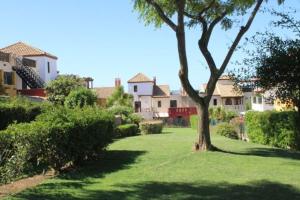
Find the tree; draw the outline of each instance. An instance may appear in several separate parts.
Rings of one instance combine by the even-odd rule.
[[[85,106],[94,106],[97,100],[97,95],[91,90],[84,87],[82,87],[77,89],[72,90],[69,94],[65,99],[65,106],[69,107],[70,108],[80,107],[81,108]]]
[[[284,39],[281,37],[267,31],[263,33],[258,33],[249,40],[249,43],[253,45],[255,49],[251,51],[247,51],[249,56],[244,59],[243,64],[247,66],[247,69],[242,72],[236,71],[231,74],[235,80],[236,84],[240,84],[243,82],[253,83],[249,84],[250,88],[258,87],[270,91],[270,100],[275,99],[275,98],[285,102],[290,102],[297,106],[299,115],[300,117],[300,48],[300,40],[298,39],[300,36],[300,20],[296,20],[293,16],[293,12],[289,11],[284,13],[271,10],[271,14],[280,19],[271,22],[272,25],[276,28],[286,29],[293,33],[296,39]]]
[[[121,86],[117,87],[116,87],[113,93],[107,100],[107,107],[118,106],[123,106],[132,108],[133,104],[132,106],[133,99],[132,101],[132,96],[124,92],[124,88]]]
[[[65,99],[69,94],[71,91],[77,88],[83,87],[84,85],[84,80],[74,75],[61,75],[56,78],[56,79],[52,81],[46,86],[46,90],[48,98],[49,101],[55,104],[64,105]]]
[[[209,125],[209,113],[208,109],[210,101],[218,79],[222,75],[228,64],[236,48],[244,34],[248,31],[253,21],[263,2],[263,0],[180,0],[135,0],[134,8],[140,13],[140,17],[144,20],[146,24],[154,23],[159,28],[164,22],[174,31],[176,35],[179,59],[180,65],[179,76],[182,86],[190,98],[196,102],[199,108],[199,138],[196,144],[196,150],[212,150],[216,149],[211,143]],[[188,78],[189,68],[186,50],[186,42],[185,29],[187,26],[192,28],[198,25],[201,25],[201,33],[198,41],[198,45],[201,52],[206,61],[211,73],[204,96],[199,96],[198,92],[193,88]],[[220,67],[218,67],[208,47],[213,31],[218,24],[225,30],[231,28],[234,22],[234,17],[240,17],[246,15],[253,6],[253,9],[249,16],[245,25],[241,27],[227,53]],[[177,17],[177,23],[173,21]]]

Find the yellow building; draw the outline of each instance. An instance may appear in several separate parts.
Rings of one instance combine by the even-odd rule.
[[[276,111],[279,111],[292,110],[296,107],[294,105],[291,101],[287,101],[285,102],[278,100],[280,99],[275,99],[277,100],[274,100],[274,107]]]
[[[13,55],[1,52],[0,53],[0,95],[15,96],[16,96],[17,92],[16,81],[16,72],[12,70],[13,62],[12,56]]]

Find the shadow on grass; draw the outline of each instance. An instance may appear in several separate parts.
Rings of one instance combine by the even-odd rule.
[[[265,200],[274,200],[291,199],[295,200],[300,199],[300,191],[292,186],[263,180],[256,182],[250,182],[244,185],[231,184],[226,182],[216,183],[203,182],[198,184],[191,183],[157,182],[146,182],[133,185],[115,185],[116,190],[103,191],[100,187],[97,189],[93,188],[93,190],[86,189],[85,187],[77,188],[76,185],[72,185],[76,191],[67,193],[57,189],[61,188],[70,187],[68,185],[57,183],[54,184],[48,183],[48,190],[30,191],[16,196],[21,199],[33,199],[56,200],[60,199],[69,200],[73,199],[77,200],[82,199],[94,200],[101,199],[113,200],[134,199],[179,199],[183,200],[192,199],[214,200],[225,199],[231,200],[236,199],[250,200],[254,199]]]
[[[131,167],[129,166],[135,163],[137,158],[142,155],[146,153],[146,151],[140,151],[118,150],[108,150],[110,151],[106,151],[102,158],[97,161],[88,162],[83,165],[79,168],[71,172],[60,175],[59,178],[64,179],[79,180],[83,180],[87,178],[100,178],[104,175],[107,174],[124,169]]]
[[[220,152],[237,155],[255,156],[268,157],[273,157],[284,158],[300,160],[300,152],[290,151],[281,149],[273,148],[249,148],[244,152],[233,152],[224,150],[220,150]]]

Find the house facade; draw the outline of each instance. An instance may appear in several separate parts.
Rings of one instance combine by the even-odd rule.
[[[139,73],[128,81],[128,93],[133,96],[133,105],[136,113],[140,114],[143,118],[148,120],[155,119],[163,119],[171,123],[177,120],[183,120],[187,123],[190,116],[194,114],[197,114],[197,110],[193,101],[185,94],[181,91],[175,91],[171,92],[169,85],[158,85],[155,76],[152,80],[142,73]]]
[[[9,59],[10,66],[15,75],[15,79],[14,86],[18,92],[22,94],[22,92],[30,94],[30,91],[25,90],[31,89],[32,91],[36,90],[39,93],[42,88],[50,81],[55,79],[58,75],[57,66],[57,57],[51,54],[37,48],[31,46],[22,42],[19,42],[0,49],[0,53],[8,55]],[[4,70],[3,65],[0,69]],[[8,71],[7,67],[5,70]]]
[[[117,78],[115,80],[115,86],[113,87],[96,87],[92,88],[95,92],[97,95],[97,104],[102,107],[105,107],[107,102],[107,99],[112,95],[116,88],[121,86],[121,79]]]
[[[229,77],[225,75],[226,76],[221,76],[218,80],[210,102],[210,107],[217,107],[219,106],[225,108],[225,109],[234,111],[238,113],[246,111],[245,110],[245,100],[249,99],[251,95],[250,94],[244,95],[244,91],[235,88],[234,83]],[[208,86],[204,83],[200,89],[200,95],[201,95],[205,94],[206,86]]]

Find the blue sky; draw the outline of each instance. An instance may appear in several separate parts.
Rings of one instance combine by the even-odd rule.
[[[138,18],[138,14],[133,11],[133,5],[131,0],[38,0],[10,0],[1,2],[1,8],[0,16],[1,20],[0,41],[0,48],[18,41],[22,41],[49,52],[59,57],[58,66],[61,74],[77,74],[81,76],[93,76],[95,86],[113,86],[115,77],[121,77],[123,85],[127,86],[126,81],[140,71],[150,77],[156,76],[159,84],[169,84],[173,90],[181,88],[178,76],[179,63],[177,52],[175,35],[167,26],[157,30],[152,26],[145,26]],[[187,40],[191,82],[196,87],[208,80],[209,72],[197,47],[197,40],[200,33],[197,29],[188,31]],[[217,29],[213,36],[210,48],[217,64],[221,63],[229,45],[235,36],[237,29],[233,29],[227,33]],[[246,36],[252,36],[255,32],[269,29],[268,25],[271,17],[265,14],[259,14],[250,30]],[[291,7],[300,10],[300,0],[286,0],[285,5],[281,6],[281,10]],[[243,52],[236,52],[233,61],[243,57]],[[278,8],[273,0],[269,0],[269,6]],[[290,35],[284,30],[277,30],[283,35]]]

